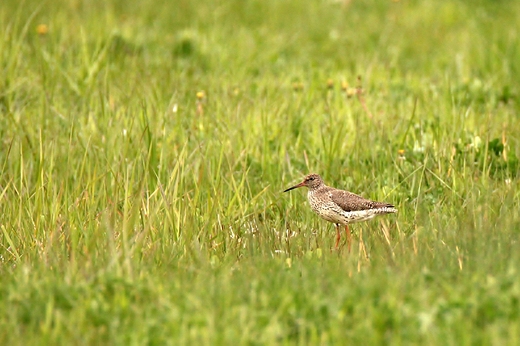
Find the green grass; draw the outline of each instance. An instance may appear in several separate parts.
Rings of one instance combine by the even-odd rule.
[[[364,344],[512,345],[520,343],[520,213],[519,209],[520,97],[519,3],[512,1],[309,1],[89,1],[4,1],[0,10],[0,166],[0,345],[76,344],[169,345],[192,344]],[[334,227],[311,213],[303,191],[280,193],[310,172],[320,172],[328,184],[395,204],[400,213],[351,227],[356,234],[352,252],[334,250]],[[362,99],[355,95],[356,86],[362,86]]]

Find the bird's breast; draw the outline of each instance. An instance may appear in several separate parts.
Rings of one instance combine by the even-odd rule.
[[[309,191],[308,196],[309,203],[313,211],[321,217],[326,220],[330,222],[344,224],[348,223],[348,221],[345,217],[344,213],[332,200],[327,194],[322,194],[318,195]]]

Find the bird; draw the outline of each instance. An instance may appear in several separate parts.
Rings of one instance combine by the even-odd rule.
[[[306,175],[302,182],[283,191],[287,192],[297,188],[304,187],[308,187],[308,192],[307,196],[312,210],[322,218],[335,224],[336,230],[336,239],[335,248],[338,249],[341,236],[340,233],[340,225],[344,225],[347,239],[348,250],[350,253],[351,245],[351,233],[348,225],[351,223],[365,221],[384,214],[397,213],[395,206],[389,203],[372,201],[351,192],[330,187],[326,185],[320,175],[313,173]]]

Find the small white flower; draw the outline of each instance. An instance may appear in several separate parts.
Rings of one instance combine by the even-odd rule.
[[[414,143],[413,152],[417,153],[421,153],[425,151],[425,147],[420,145],[419,141],[416,140]]]

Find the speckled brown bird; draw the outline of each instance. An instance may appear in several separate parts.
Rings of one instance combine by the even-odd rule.
[[[324,219],[335,224],[337,233],[335,246],[337,250],[340,240],[340,225],[345,225],[348,249],[350,252],[351,244],[351,232],[347,224],[369,220],[378,215],[396,213],[397,209],[392,204],[381,202],[372,201],[350,192],[333,188],[326,185],[318,174],[308,174],[301,183],[287,189],[283,191],[286,192],[301,187],[308,187],[308,199],[312,210]]]

